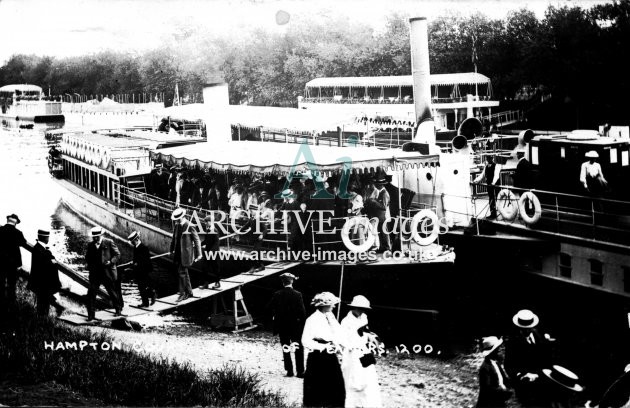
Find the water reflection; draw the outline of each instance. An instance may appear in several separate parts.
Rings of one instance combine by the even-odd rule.
[[[0,190],[2,197],[0,201],[0,217],[3,224],[5,215],[15,213],[20,216],[21,222],[18,227],[29,242],[35,243],[37,229],[48,227],[51,231],[50,248],[57,259],[71,267],[87,278],[88,274],[83,261],[89,239],[89,231],[93,226],[71,211],[62,203],[60,187],[48,172],[47,153],[54,142],[45,140],[45,132],[52,130],[73,127],[81,124],[82,118],[78,115],[68,115],[65,123],[37,123],[2,119],[0,130],[0,138],[2,145],[0,152]],[[158,288],[161,295],[173,293],[173,287],[167,263],[155,263],[158,279]],[[141,300],[136,286],[132,280],[132,276],[123,274],[122,292],[126,304],[138,304]],[[62,285],[79,294],[85,294],[88,290],[60,273]],[[124,263],[132,260],[132,251],[128,243],[117,241],[118,246],[122,253],[120,263]],[[24,265],[30,267],[30,255],[24,254]],[[129,126],[135,123],[121,123],[119,118],[115,126]],[[99,126],[113,126],[103,118]]]

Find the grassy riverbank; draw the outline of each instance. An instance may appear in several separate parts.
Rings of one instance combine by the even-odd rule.
[[[69,327],[50,318],[41,318],[36,315],[31,294],[19,287],[17,310],[10,317],[9,328],[3,330],[0,336],[0,385],[11,384],[29,389],[38,384],[49,387],[52,382],[68,392],[75,392],[86,398],[97,399],[108,405],[147,406],[287,406],[280,394],[261,390],[259,377],[231,365],[201,373],[193,369],[189,364],[158,357],[138,354],[128,347],[114,350],[103,350],[102,344],[114,345],[116,341],[108,335]],[[65,342],[78,344],[82,341],[97,344],[96,350],[89,346],[76,350],[67,346]],[[5,388],[0,393],[0,404],[9,403]],[[45,347],[46,343],[55,345],[54,350]],[[42,405],[31,399],[30,404]]]

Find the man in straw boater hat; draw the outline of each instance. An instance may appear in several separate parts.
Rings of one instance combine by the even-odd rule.
[[[133,231],[128,237],[129,242],[133,247],[133,270],[140,294],[142,303],[136,307],[148,307],[153,305],[156,301],[156,294],[151,277],[153,269],[149,248],[141,241],[139,233],[137,231]]]
[[[27,244],[22,232],[15,226],[21,222],[19,218],[16,214],[11,214],[6,217],[7,221],[5,225],[0,228],[0,314],[6,313],[9,305],[14,306],[16,297],[16,286],[18,274],[17,270],[22,266],[22,261],[20,247],[27,248]]]
[[[593,150],[586,153],[585,156],[588,160],[581,164],[580,181],[586,191],[594,196],[602,196],[606,191],[608,184],[604,176],[600,164],[596,161],[599,157],[598,153]]]
[[[539,322],[539,317],[530,310],[523,309],[513,316],[512,320],[517,331],[514,335],[509,337],[506,346],[505,368],[513,381],[516,396],[523,406],[536,406],[541,403],[540,397],[542,393],[540,377],[543,369],[551,366],[552,352],[551,342],[555,341],[546,334],[542,335],[537,329]]]
[[[96,294],[100,286],[103,285],[109,295],[117,316],[120,316],[124,305],[121,292],[117,288],[118,275],[116,265],[120,257],[120,252],[113,240],[103,237],[103,230],[99,227],[93,227],[90,232],[92,240],[87,246],[86,261],[89,274],[90,287],[87,296],[87,304],[88,320],[95,320],[95,302]]]
[[[57,316],[61,315],[66,308],[60,305],[54,295],[61,289],[61,284],[59,279],[57,262],[47,246],[49,241],[50,233],[47,229],[39,229],[37,241],[32,250],[32,256],[31,269],[29,278],[28,289],[34,292],[36,297],[38,315],[45,316],[49,314],[51,304],[55,307]]]
[[[274,334],[278,334],[283,351],[284,368],[286,371],[286,376],[291,377],[297,372],[297,377],[303,378],[304,374],[304,356],[301,341],[306,315],[302,294],[293,288],[293,282],[298,278],[293,274],[286,272],[279,276],[284,287],[274,293],[270,302],[269,307],[272,313]],[[291,354],[291,348],[295,351],[296,369],[294,372]]]
[[[339,303],[339,299],[330,292],[323,292],[316,295],[311,302],[316,309],[306,320],[302,336],[302,345],[309,351],[304,379],[303,396],[303,406],[308,407],[340,407],[345,405],[345,390],[343,376],[337,356],[337,352],[347,343],[345,333],[335,318],[332,312],[335,305]]]
[[[346,317],[341,321],[341,327],[346,330],[348,339],[348,347],[344,348],[341,367],[344,378],[346,396],[345,407],[378,407],[382,406],[378,376],[376,370],[376,361],[374,357],[378,350],[379,342],[378,337],[367,328],[368,322],[366,312],[372,310],[369,300],[365,296],[357,295],[348,306],[350,310]]]
[[[185,218],[186,212],[183,208],[178,208],[173,211],[171,218],[175,223],[171,242],[170,251],[173,256],[173,260],[178,272],[178,288],[179,296],[176,302],[180,302],[189,298],[193,295],[190,279],[188,272],[188,268],[198,261],[202,259],[201,242],[196,228]]]
[[[483,338],[481,346],[484,360],[479,370],[479,395],[476,408],[491,407],[506,407],[507,400],[511,397],[512,393],[510,389],[510,380],[503,365],[504,354],[502,346],[503,340],[493,336]]]

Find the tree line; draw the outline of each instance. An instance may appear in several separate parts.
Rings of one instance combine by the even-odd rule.
[[[14,55],[0,69],[0,83],[35,83],[57,95],[66,93],[93,94],[146,93],[167,92],[167,104],[172,100],[175,83],[179,84],[180,95],[200,93],[204,83],[220,78],[229,84],[231,103],[279,106],[293,106],[309,80],[319,77],[346,76],[407,75],[411,73],[408,15],[394,14],[382,17],[387,20],[384,29],[378,30],[360,21],[345,17],[294,15],[285,30],[279,32],[252,28],[220,36],[205,31],[203,27],[184,27],[168,38],[160,48],[138,53],[108,51],[78,57],[56,58],[46,56]],[[539,20],[531,10],[523,9],[511,12],[503,19],[491,19],[480,12],[466,17],[452,14],[436,18],[428,23],[431,73],[472,72],[474,59],[479,71],[491,78],[495,97],[509,100],[524,86],[545,87],[562,106],[574,106],[607,115],[627,111],[630,86],[623,57],[630,48],[630,0],[620,0],[587,8],[550,6]]]

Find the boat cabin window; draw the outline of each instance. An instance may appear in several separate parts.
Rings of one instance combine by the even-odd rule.
[[[591,267],[591,284],[601,286],[603,285],[603,265],[601,261],[593,259],[589,260]]]
[[[562,277],[571,278],[572,270],[571,260],[571,256],[568,254],[564,253],[560,253],[559,256],[559,268],[560,274]]]

